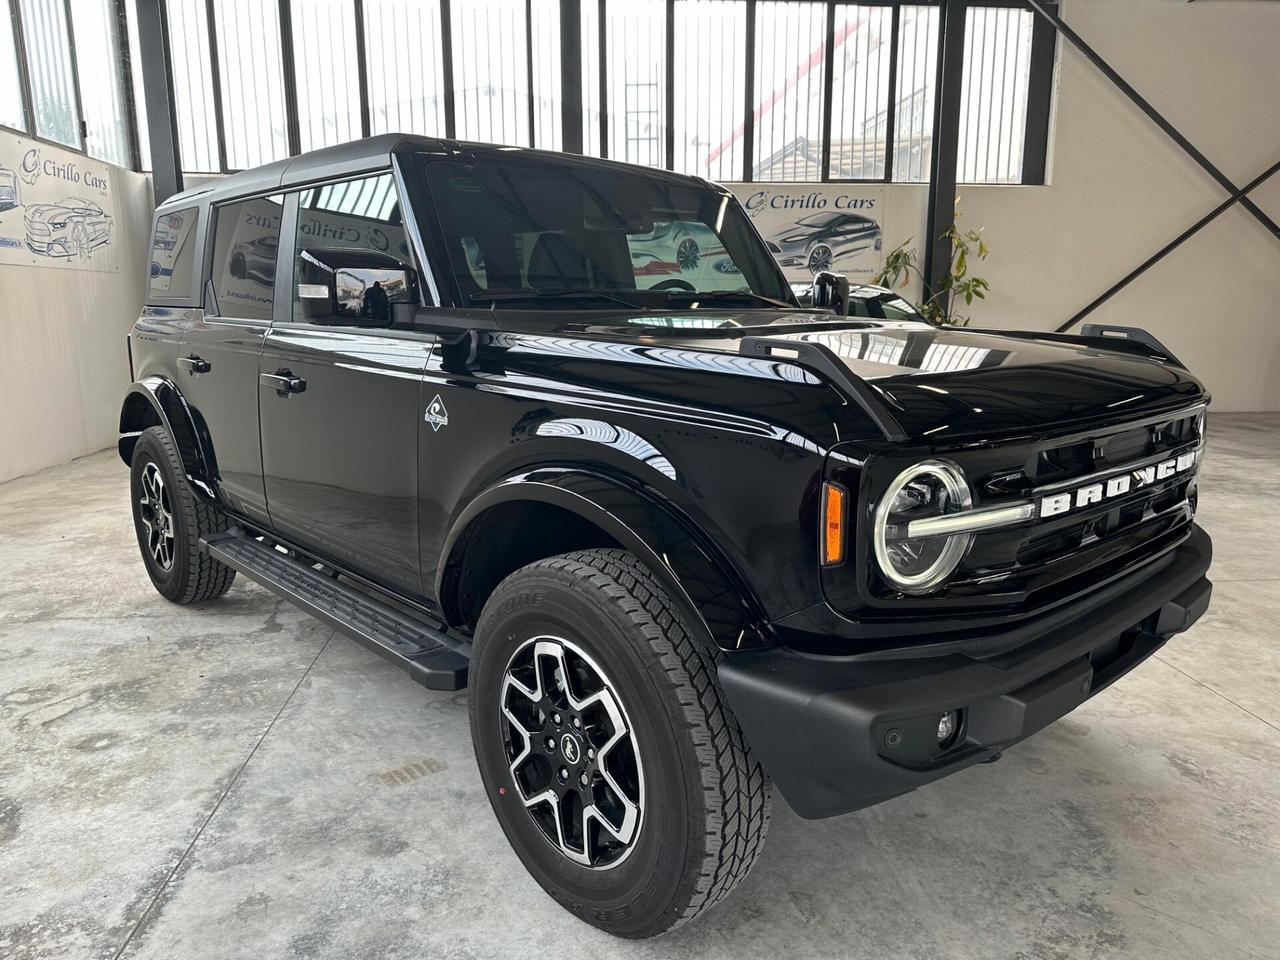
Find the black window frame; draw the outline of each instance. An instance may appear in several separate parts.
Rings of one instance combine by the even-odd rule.
[[[224,313],[217,301],[217,290],[213,278],[213,262],[215,257],[218,219],[223,209],[255,200],[281,196],[282,200],[280,235],[284,234],[288,198],[287,191],[281,188],[274,188],[221,199],[209,204],[204,224],[202,267],[199,276],[199,296],[207,318],[242,324],[249,324],[269,327],[275,322],[279,305],[279,295],[281,271],[281,243],[277,240],[276,271],[272,294],[272,307],[269,316],[265,319],[237,316]],[[211,292],[213,297],[213,311],[205,299]]]

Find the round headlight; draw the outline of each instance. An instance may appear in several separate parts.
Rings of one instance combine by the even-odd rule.
[[[928,592],[936,588],[951,574],[962,558],[974,536],[970,533],[910,538],[908,528],[911,521],[943,516],[968,509],[973,504],[969,487],[959,468],[947,462],[932,460],[922,462],[905,470],[895,478],[883,495],[875,511],[873,540],[876,559],[884,576],[899,591],[916,594]]]

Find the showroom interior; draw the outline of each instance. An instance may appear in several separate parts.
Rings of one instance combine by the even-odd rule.
[[[1274,102],[1280,3],[1227,0],[0,0],[0,197],[0,957],[551,957],[582,949],[597,957],[1266,958],[1280,950],[1280,600],[1271,486],[1280,483],[1280,126]],[[153,297],[177,270],[169,214],[230,197],[264,165],[284,191],[293,158],[397,133],[441,157],[496,143],[514,164],[528,148],[684,175],[733,204],[800,304],[848,314],[874,284],[921,322],[952,330],[918,355],[875,339],[840,377],[865,392],[873,364],[962,380],[991,373],[997,359],[970,332],[995,331],[1013,351],[1079,342],[1077,365],[1110,364],[1105,328],[1141,329],[1125,346],[1210,394],[1190,509],[1213,542],[1212,603],[1133,671],[1036,734],[945,779],[845,815],[810,820],[775,789],[766,847],[724,900],[655,940],[611,936],[546,894],[505,839],[473,750],[465,665],[460,689],[426,689],[321,615],[245,574],[219,599],[176,606],[153,589],[130,511],[138,492],[128,462],[142,429],[174,414],[126,424],[151,320],[200,324],[200,297],[233,289],[214,275],[186,301]],[[630,248],[630,266],[682,291],[734,282],[742,263],[650,220]],[[280,221],[267,241],[236,233],[235,289],[271,287]],[[413,419],[419,445],[466,432],[465,408],[445,393],[454,420],[425,393]],[[434,259],[418,204],[390,216],[408,261]],[[330,212],[357,218],[392,201],[347,190]],[[463,238],[458,268],[498,275]],[[746,396],[719,419],[765,417]],[[1008,401],[1034,422],[1039,392]],[[601,408],[624,405],[606,384],[592,384]],[[425,268],[416,294],[429,309],[436,284]],[[824,375],[792,350],[802,383]],[[726,450],[719,481],[747,460]],[[267,536],[271,549],[300,562],[298,550]],[[647,447],[674,484],[679,469]],[[277,321],[288,296],[265,298]]]

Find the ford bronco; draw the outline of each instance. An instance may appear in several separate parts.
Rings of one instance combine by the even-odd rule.
[[[638,938],[669,931],[719,901],[742,880],[763,847],[773,786],[803,818],[831,817],[890,799],[999,754],[1096,695],[1197,619],[1209,603],[1210,539],[1194,522],[1208,395],[1178,359],[1140,329],[1088,328],[1079,336],[950,328],[857,309],[840,277],[819,274],[814,307],[801,308],[765,243],[730,192],[701,179],[576,156],[389,134],[284,160],[173,196],[158,209],[145,306],[128,340],[134,381],[121,407],[119,453],[131,469],[131,505],[142,558],[158,592],[178,604],[213,600],[242,573],[380,654],[431,690],[467,690],[475,758],[497,820],[530,873],[566,909],[612,934]],[[698,258],[664,250],[654,236],[693,239]],[[243,267],[243,250],[274,261]]]

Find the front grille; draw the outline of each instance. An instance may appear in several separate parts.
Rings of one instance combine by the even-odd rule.
[[[866,583],[872,599],[885,605],[1036,608],[1075,595],[1153,558],[1188,534],[1195,510],[1197,457],[1202,441],[1202,405],[1191,409],[1119,425],[1091,433],[939,453],[962,467],[974,491],[975,508],[1029,500],[1039,505],[1044,497],[1067,492],[1073,506],[1058,515],[1038,515],[1029,521],[976,534],[964,559],[944,588],[926,597],[903,597],[881,580],[872,564]],[[1130,489],[1095,502],[1076,503],[1078,491],[1136,471]],[[1155,467],[1182,456],[1185,468],[1161,477]]]
[[[28,220],[26,223],[26,232],[32,236],[49,236],[51,232],[49,225],[41,221],[32,221]]]

